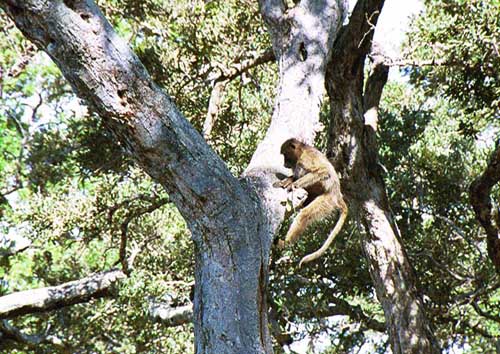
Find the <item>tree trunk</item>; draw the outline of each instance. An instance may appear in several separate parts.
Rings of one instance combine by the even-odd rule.
[[[261,12],[270,34],[276,59],[278,64],[279,78],[276,90],[276,100],[271,124],[263,141],[258,147],[248,167],[246,172],[282,168],[283,162],[279,149],[281,145],[287,138],[294,137],[306,142],[312,143],[318,131],[322,129],[319,120],[320,107],[325,95],[325,80],[326,66],[331,56],[333,43],[346,13],[345,5],[343,0],[303,0],[291,9],[286,9],[284,2],[280,0],[260,0]]]
[[[57,1],[33,0],[28,1],[8,0],[0,4],[24,35],[52,58],[80,98],[84,99],[95,108],[117,140],[155,181],[163,185],[188,223],[195,245],[196,264],[195,275],[196,282],[194,303],[195,349],[197,353],[263,353],[272,351],[267,323],[266,282],[271,233],[267,219],[253,189],[234,178],[219,157],[211,150],[203,139],[179,112],[169,97],[156,86],[136,56],[116,34],[92,0]]]
[[[500,219],[500,214],[498,211],[492,212],[493,208],[490,195],[492,188],[497,184],[500,179],[500,145],[497,145],[491,154],[490,159],[486,168],[481,175],[472,182],[469,189],[469,197],[478,221],[483,227],[486,233],[487,239],[487,245],[488,255],[496,270],[500,275],[500,239],[499,235]]]
[[[382,89],[387,79],[387,69],[377,62],[363,91],[363,75],[365,59],[371,46],[374,28],[383,5],[383,0],[360,0],[356,5],[348,25],[342,30],[342,34],[336,42],[327,80],[327,90],[330,97],[331,117],[331,124],[329,128],[329,154],[342,178],[342,186],[352,211],[351,215],[357,215],[365,230],[362,242],[363,251],[368,261],[370,274],[375,286],[377,296],[383,308],[393,353],[439,353],[440,349],[430,327],[430,323],[426,317],[422,300],[417,290],[414,272],[404,251],[398,229],[392,218],[378,157],[376,141],[377,111]]]

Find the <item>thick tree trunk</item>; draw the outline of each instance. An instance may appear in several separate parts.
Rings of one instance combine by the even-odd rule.
[[[154,83],[136,56],[116,34],[92,0],[53,1],[37,0],[7,0],[0,4],[24,35],[50,56],[58,66],[77,94],[95,108],[121,145],[128,151],[151,177],[163,185],[188,223],[195,243],[196,266],[195,273],[196,282],[194,303],[195,347],[197,353],[262,353],[272,351],[267,323],[266,282],[271,233],[267,219],[253,190],[233,177],[224,164],[180,113],[170,99]]]
[[[383,0],[359,0],[348,23],[336,43],[328,74],[327,85],[331,106],[331,124],[329,128],[330,143],[329,153],[337,170],[342,177],[342,186],[352,211],[351,215],[357,215],[364,227],[365,235],[362,240],[362,246],[369,265],[370,274],[375,286],[377,296],[383,308],[393,353],[436,353],[441,352],[425,315],[423,303],[417,289],[413,270],[403,249],[397,227],[393,221],[379,164],[375,133],[377,128],[377,109],[383,87],[387,78],[387,70],[377,62],[363,91],[363,79],[364,63],[371,44],[375,24],[383,5]]]

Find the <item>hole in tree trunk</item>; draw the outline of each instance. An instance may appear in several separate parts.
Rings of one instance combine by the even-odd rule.
[[[306,50],[304,42],[301,42],[299,45],[299,56],[301,61],[305,61],[307,58],[307,50]]]
[[[84,21],[88,21],[90,19],[91,15],[87,13],[80,13],[80,16]]]

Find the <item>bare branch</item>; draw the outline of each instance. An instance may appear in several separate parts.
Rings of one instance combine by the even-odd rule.
[[[237,63],[232,64],[230,68],[223,70],[223,73],[219,76],[212,79],[215,82],[227,81],[231,81],[252,69],[258,66],[275,60],[275,56],[273,50],[269,48],[257,57],[253,58],[249,58]]]
[[[193,304],[188,304],[183,306],[173,307],[168,304],[159,302],[153,302],[149,305],[149,314],[151,318],[163,324],[168,327],[180,326],[191,322],[193,317]]]
[[[436,218],[441,220],[451,227],[455,234],[461,238],[465,241],[472,247],[476,249],[481,258],[484,258],[484,254],[475,242],[466,234],[464,230],[457,226],[451,219],[447,217],[431,211],[427,210],[423,208],[418,208],[417,211],[424,214],[431,215]]]
[[[203,135],[206,140],[209,140],[214,124],[217,119],[225,88],[228,83],[238,77],[255,67],[275,60],[274,54],[271,48],[270,48],[256,58],[247,59],[239,63],[235,63],[228,69],[223,70],[223,73],[217,77],[210,80],[213,82],[213,87],[210,98],[207,113],[203,127]]]
[[[38,51],[34,45],[30,43],[21,54],[19,59],[11,67],[7,72],[7,76],[14,78],[18,77],[24,70],[31,60],[35,55]]]
[[[329,305],[325,307],[313,309],[307,309],[299,310],[297,315],[305,319],[318,318],[324,318],[337,315],[341,315],[350,317],[354,321],[358,322],[370,329],[381,332],[385,332],[386,328],[385,323],[376,320],[371,317],[366,315],[362,308],[358,305],[352,305],[344,299],[331,295],[329,298]],[[303,284],[309,286],[317,286],[322,287],[325,294],[329,294],[330,286],[321,282],[319,282],[312,284],[309,279],[302,277],[297,277],[297,280]]]
[[[212,132],[213,127],[217,119],[225,87],[229,81],[225,80],[216,82],[212,90],[211,95],[209,100],[209,104],[206,116],[203,127],[203,135],[206,140],[209,140]]]
[[[6,246],[7,247],[1,246],[0,249],[0,257],[9,257],[23,252],[31,247],[31,242],[27,242],[23,243],[20,244],[16,242],[12,242],[12,243]]]
[[[150,213],[164,205],[168,203],[168,199],[161,199],[155,201],[153,200],[152,204],[148,207],[130,211],[123,222],[121,223],[120,228],[121,233],[120,234],[119,261],[122,265],[122,269],[128,276],[130,273],[130,268],[131,264],[129,262],[130,259],[127,259],[127,253],[128,231],[128,227],[131,221],[143,215]],[[135,256],[131,259],[135,258]]]
[[[396,58],[384,57],[383,63],[390,67],[415,67],[438,66],[450,66],[463,67],[465,66],[463,62],[459,62],[451,61],[448,59],[437,59],[421,60],[401,58]]]
[[[26,334],[17,328],[13,326],[6,320],[0,320],[0,339],[11,340],[21,343],[33,348],[37,348],[41,344],[50,344],[63,350],[67,349],[66,345],[64,344],[62,340],[55,336],[51,335],[47,333],[43,334],[38,334],[34,335]]]
[[[473,307],[477,314],[490,320],[500,323],[500,317],[497,313],[497,315],[493,315],[482,310],[479,305],[477,301],[473,301],[472,304]]]
[[[7,319],[27,314],[55,310],[67,306],[87,302],[91,299],[107,296],[113,285],[118,281],[127,277],[121,270],[110,270],[104,272],[96,273],[80,280],[73,281],[57,286],[28,290],[14,293],[0,297],[0,319]]]

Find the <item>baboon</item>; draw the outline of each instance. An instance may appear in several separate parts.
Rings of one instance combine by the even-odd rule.
[[[327,157],[315,148],[293,138],[284,142],[281,148],[281,153],[284,157],[285,167],[293,169],[293,176],[284,179],[275,185],[284,188],[290,191],[296,188],[306,189],[308,195],[299,213],[296,217],[287,233],[285,241],[279,240],[277,245],[282,248],[297,241],[301,235],[309,225],[330,215],[337,210],[341,211],[339,220],[320,249],[302,258],[298,266],[319,258],[328,248],[341,229],[347,216],[348,209],[341,192],[339,178],[332,164],[328,161]]]

